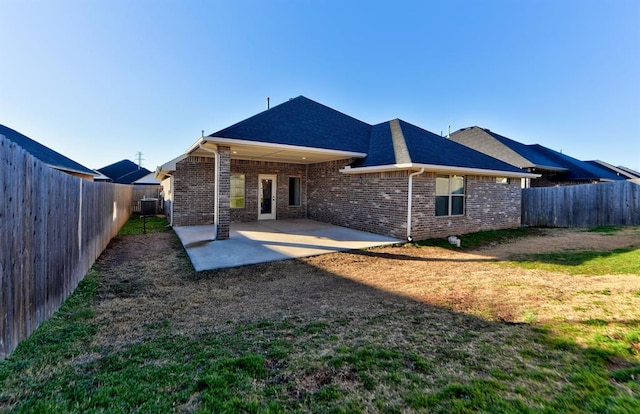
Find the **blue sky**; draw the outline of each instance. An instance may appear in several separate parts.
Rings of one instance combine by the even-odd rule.
[[[0,0],[0,122],[93,169],[143,153],[143,166],[151,169],[183,153],[204,131],[209,134],[264,110],[267,95],[274,106],[300,94],[369,123],[380,123],[397,117],[438,134],[476,124],[524,143],[538,143],[583,160],[599,159],[640,170],[640,0],[567,0],[365,1],[280,0],[260,1]]]

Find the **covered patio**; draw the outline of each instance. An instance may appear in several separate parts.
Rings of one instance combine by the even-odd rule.
[[[304,257],[355,249],[360,249],[404,242],[401,240],[306,219],[289,219],[287,220],[268,220],[231,224],[229,239],[212,241],[214,225],[187,226],[174,228],[184,247],[196,271],[209,270]]]

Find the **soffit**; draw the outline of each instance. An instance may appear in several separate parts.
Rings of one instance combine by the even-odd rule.
[[[333,161],[355,157],[363,157],[367,154],[353,153],[351,152],[314,148],[299,147],[275,144],[240,142],[225,139],[223,143],[214,138],[203,143],[205,149],[198,147],[194,148],[190,155],[203,156],[210,156],[214,155],[207,149],[215,149],[217,145],[222,145],[230,147],[231,151],[231,159],[248,160],[268,162],[303,164],[310,164]]]

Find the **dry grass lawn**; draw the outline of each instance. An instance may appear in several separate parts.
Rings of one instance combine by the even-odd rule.
[[[519,255],[564,251],[609,251],[617,249],[640,249],[640,228],[634,227],[610,235],[579,230],[543,229],[537,235],[472,251],[410,246],[386,247],[198,273],[194,273],[175,235],[169,232],[116,238],[97,263],[98,285],[92,304],[92,336],[67,362],[76,371],[92,373],[116,355],[124,359],[136,346],[154,344],[140,367],[188,364],[217,338],[236,359],[257,354],[259,368],[250,381],[232,393],[240,402],[216,392],[206,361],[195,363],[193,372],[159,394],[177,392],[170,409],[178,411],[216,410],[279,411],[374,411],[387,412],[469,410],[501,412],[543,411],[623,411],[635,409],[640,393],[640,274],[590,275],[523,267],[510,259]],[[607,363],[602,367],[580,349],[595,351]],[[590,371],[597,370],[598,393],[592,390]],[[179,363],[160,350],[170,348],[181,359]],[[140,409],[142,402],[119,407],[125,410]],[[4,397],[9,407],[18,397]],[[185,345],[174,349],[174,341]],[[241,360],[245,372],[248,361]]]

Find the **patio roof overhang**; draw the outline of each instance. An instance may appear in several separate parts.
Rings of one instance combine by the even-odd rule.
[[[231,159],[248,160],[271,162],[303,164],[311,164],[353,158],[363,158],[368,154],[364,153],[318,148],[252,141],[247,140],[216,137],[202,137],[197,141],[187,150],[187,154],[192,155],[210,157],[214,155],[206,149],[216,149],[218,145],[227,146],[231,148]]]
[[[429,164],[411,163],[395,164],[376,166],[353,168],[347,167],[340,170],[341,173],[348,174],[356,174],[373,173],[394,171],[407,170],[417,171],[423,168],[427,172],[431,172],[447,174],[461,174],[515,178],[537,178],[542,175],[524,172],[516,172],[463,167]]]

